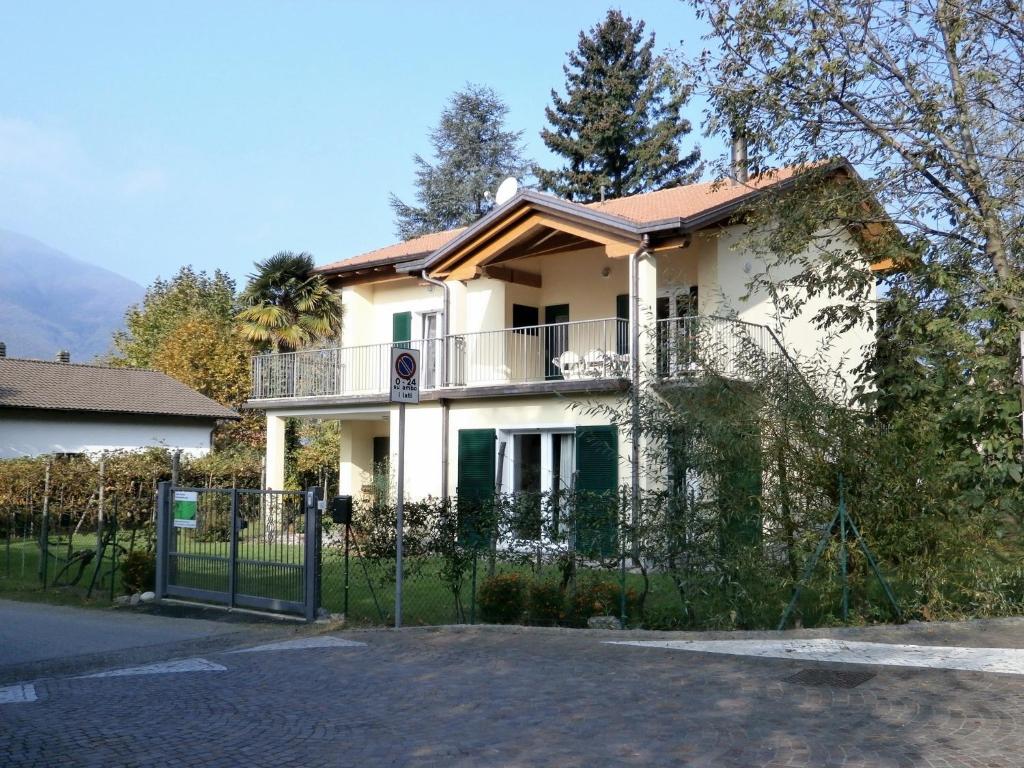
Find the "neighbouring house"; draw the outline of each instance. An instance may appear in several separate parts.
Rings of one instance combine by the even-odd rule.
[[[218,421],[239,419],[238,414],[191,389],[167,375],[156,371],[0,357],[0,459],[47,454],[75,454],[160,447],[199,456],[210,450],[212,432]]]
[[[820,349],[823,337],[809,321],[818,304],[779,329],[770,297],[747,294],[751,271],[759,270],[757,254],[743,250],[741,208],[766,190],[791,183],[795,171],[785,169],[742,182],[702,183],[585,205],[529,190],[521,191],[469,227],[427,235],[317,268],[340,293],[345,310],[340,347],[257,356],[253,361],[253,389],[246,407],[265,410],[267,422],[267,481],[272,488],[283,488],[286,418],[341,420],[340,491],[358,498],[377,489],[396,453],[397,407],[389,403],[388,363],[394,345],[420,350],[421,403],[407,408],[406,494],[411,498],[469,493],[614,489],[631,481],[629,434],[581,403],[623,401],[637,366],[663,380],[683,380],[698,374],[679,339],[730,349],[729,340],[743,335],[772,354],[824,355],[848,371],[861,361],[873,337],[866,325],[848,330],[826,352]],[[836,172],[854,174],[844,164]]]

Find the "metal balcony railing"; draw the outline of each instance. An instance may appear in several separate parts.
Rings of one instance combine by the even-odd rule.
[[[352,347],[318,349],[256,356],[252,362],[252,399],[373,396],[385,394],[389,387],[387,372],[392,348],[398,346],[420,350],[421,388],[429,391],[445,384],[444,365],[448,367],[447,386],[454,387],[531,383],[549,380],[624,377],[628,369],[626,320],[608,319],[551,324],[454,335],[442,338]]]
[[[450,386],[481,386],[565,380],[621,378],[628,375],[628,324],[625,320],[611,318],[531,326],[448,336]]]
[[[365,346],[305,350],[294,352],[258,355],[252,359],[252,374],[251,399],[372,396],[387,392],[389,386],[387,370],[390,364],[392,344],[363,345]],[[430,350],[440,350],[440,340],[407,342],[400,346],[420,349],[422,358],[429,355]]]
[[[630,376],[629,331],[626,319],[608,318],[459,334],[432,339],[351,347],[318,349],[256,356],[252,362],[252,399],[380,396],[389,392],[388,370],[392,347],[399,346],[420,350],[421,388],[500,386],[562,380],[624,379]],[[669,379],[692,377],[709,368],[724,376],[741,377],[749,364],[744,356],[757,355],[773,361],[788,356],[770,328],[729,318],[690,316],[657,321],[644,337],[646,345],[653,329],[654,359],[658,377]]]
[[[710,370],[727,378],[744,379],[753,371],[778,362],[793,364],[784,347],[769,327],[732,318],[693,315],[656,321],[654,329],[657,373],[660,378],[678,380],[703,374]]]

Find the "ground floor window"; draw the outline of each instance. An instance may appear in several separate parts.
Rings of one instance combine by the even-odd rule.
[[[560,513],[574,484],[574,468],[575,431],[554,430],[506,431],[499,433],[499,453],[505,473],[501,486],[502,493],[515,495],[514,533],[518,538],[529,540],[556,538],[563,534]]]
[[[502,529],[519,541],[564,541],[572,537],[573,545],[590,554],[605,556],[616,548],[616,502],[619,457],[616,427],[611,424],[575,427],[479,429],[459,430],[457,491],[461,523],[468,539],[488,540],[492,534],[477,527],[486,524],[486,516],[476,519],[496,496],[504,497],[512,507],[511,526]],[[577,508],[577,492],[586,493],[586,509]]]

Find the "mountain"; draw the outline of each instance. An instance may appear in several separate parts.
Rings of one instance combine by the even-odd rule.
[[[74,362],[87,362],[110,351],[112,332],[122,326],[124,313],[128,306],[141,300],[145,290],[136,283],[116,273],[71,257],[29,237],[0,229],[0,341],[5,341],[9,357],[53,359],[59,350],[66,349]]]

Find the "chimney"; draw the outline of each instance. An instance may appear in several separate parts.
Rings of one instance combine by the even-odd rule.
[[[57,354],[56,361],[61,363],[66,364],[70,363],[70,352],[67,350],[60,350]]]
[[[747,148],[745,136],[740,131],[734,131],[732,135],[731,158],[731,165],[732,177],[736,183],[746,183],[748,180],[748,165]]]
[[[6,356],[6,345],[4,342],[0,342],[0,358],[5,358]]]

